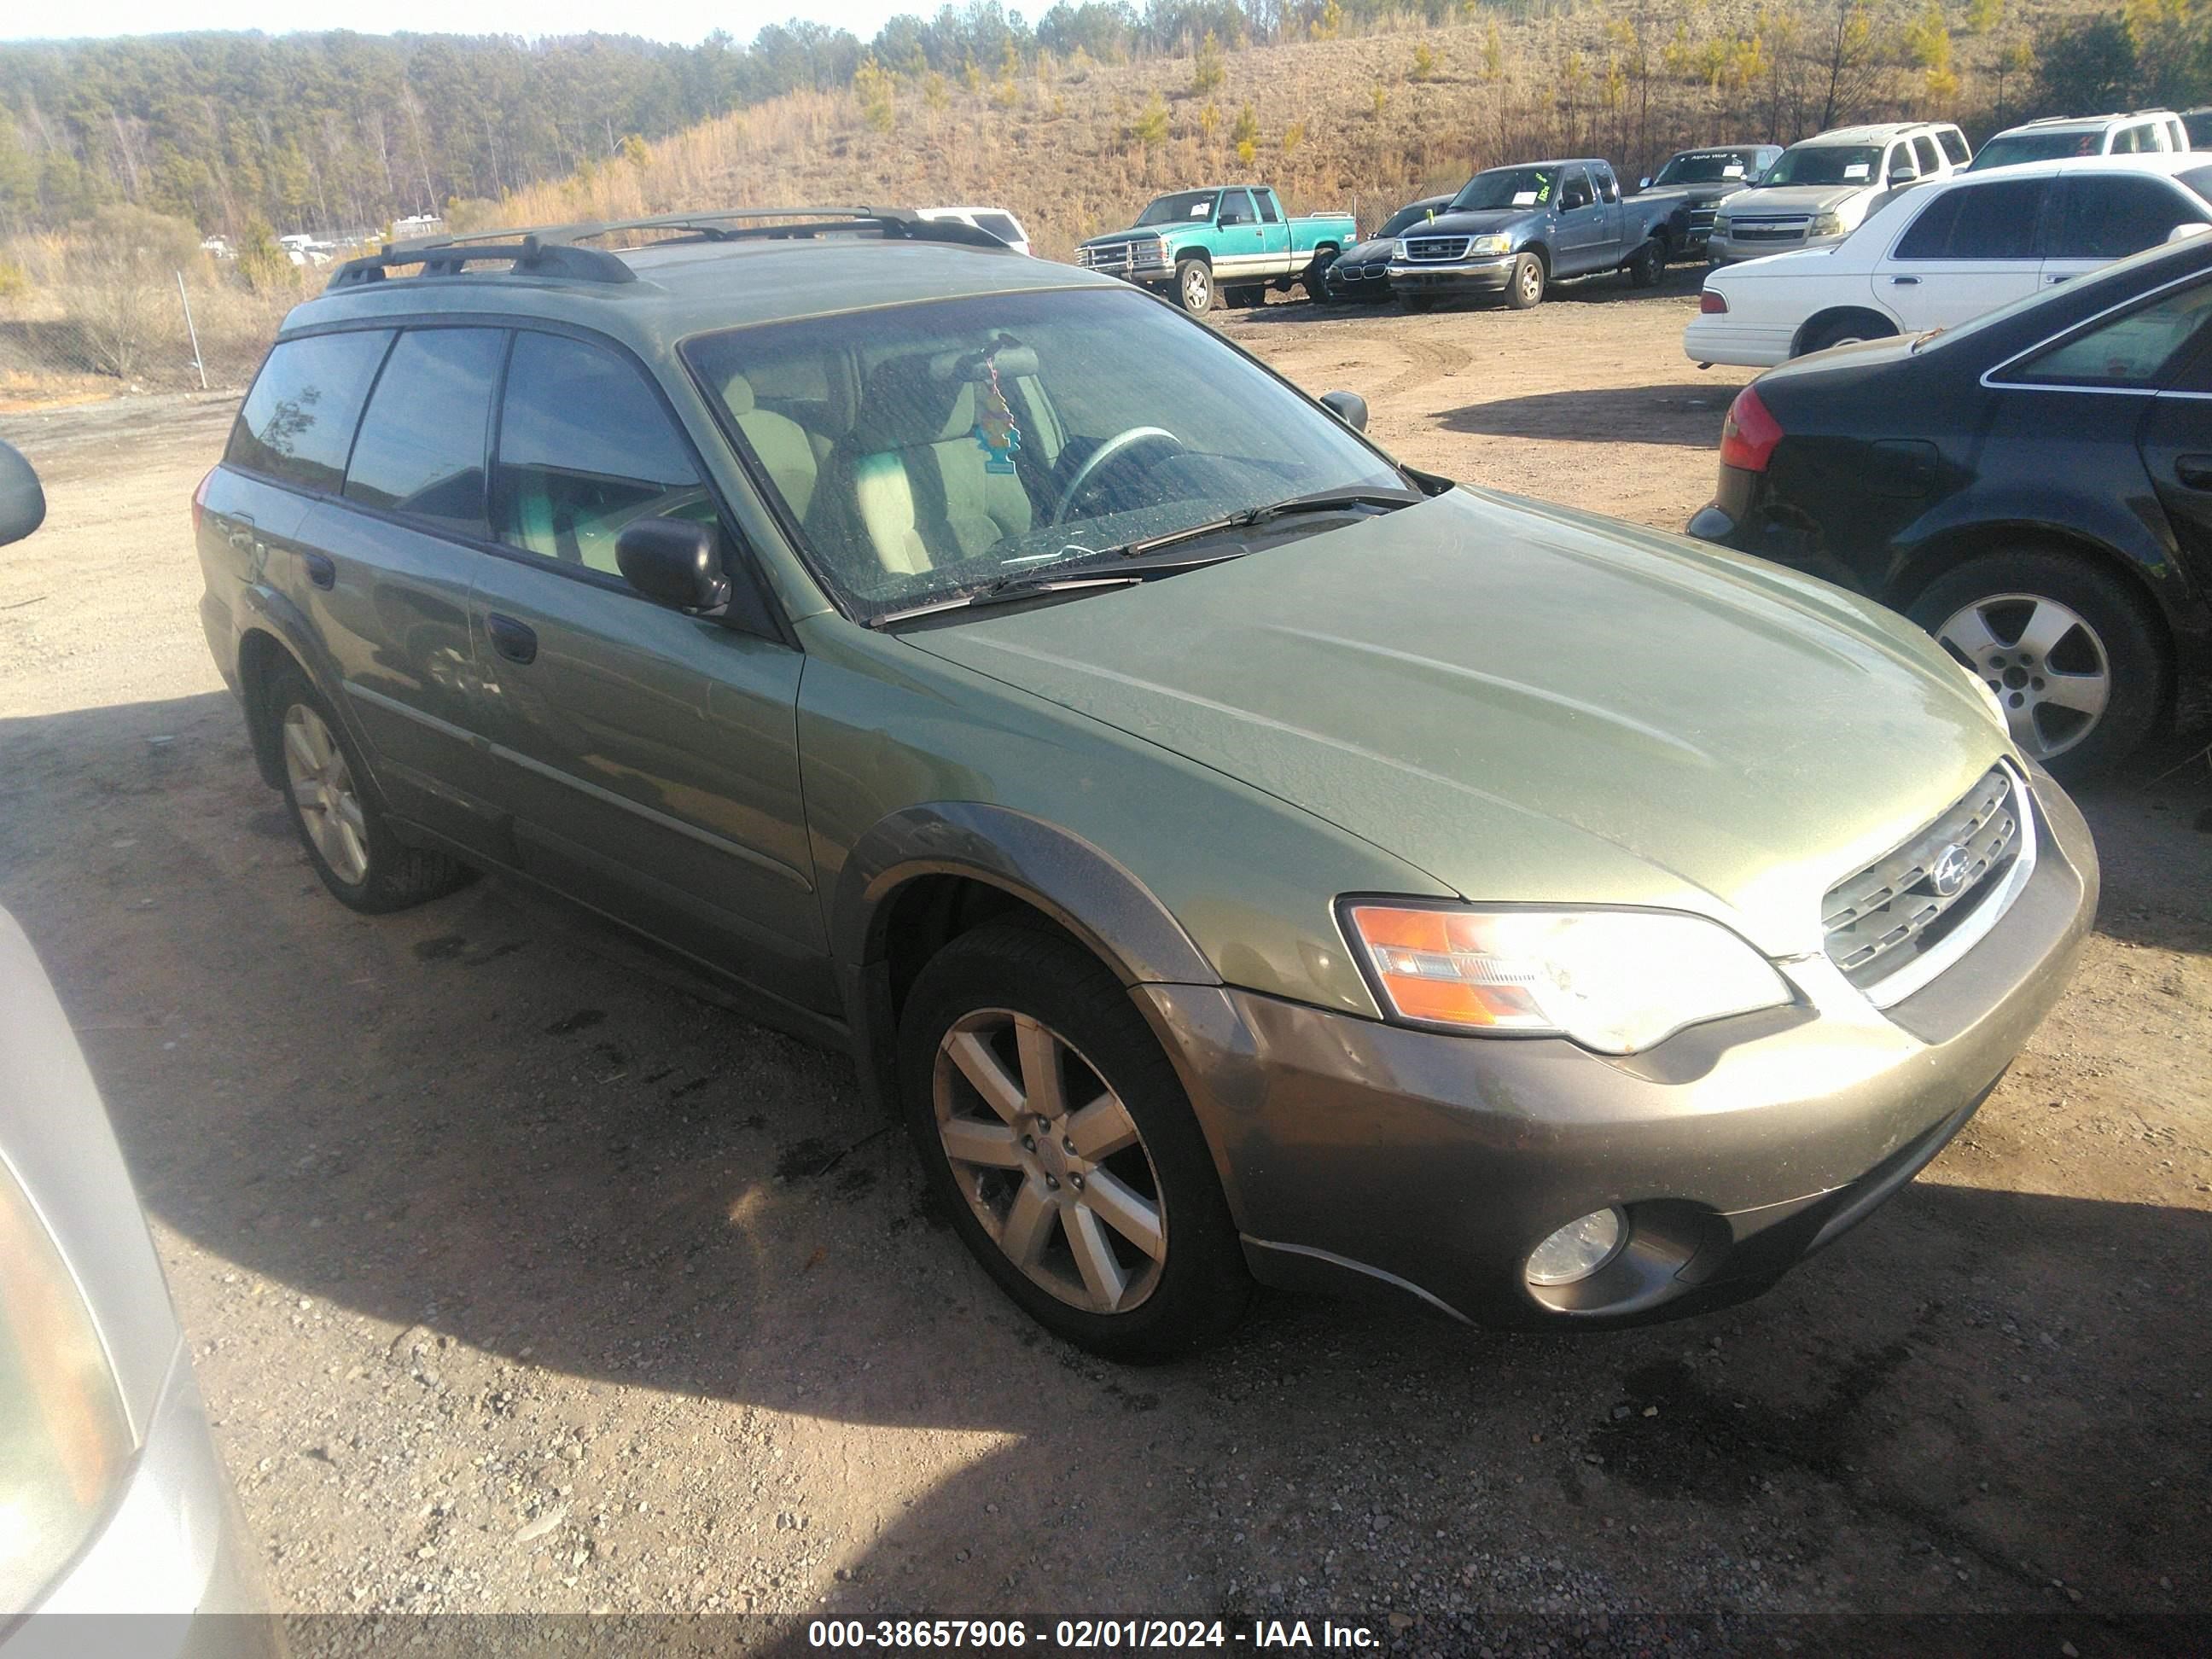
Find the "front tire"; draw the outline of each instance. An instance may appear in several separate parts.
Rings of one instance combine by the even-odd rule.
[[[1214,287],[1210,264],[1203,258],[1188,258],[1177,263],[1175,275],[1176,294],[1181,307],[1192,316],[1204,316],[1213,304]]]
[[[1978,557],[1938,577],[1915,599],[1907,613],[1990,685],[2003,706],[2013,736],[2023,750],[2069,784],[2093,777],[2128,757],[2150,732],[2164,701],[2168,661],[2160,628],[2148,605],[2119,580],[2073,554],[2045,549],[2018,549]]]
[[[1534,255],[1525,253],[1516,258],[1504,292],[1505,305],[1511,309],[1522,310],[1533,308],[1540,303],[1545,296],[1547,276],[1542,260]]]
[[[368,774],[361,756],[324,697],[296,666],[288,665],[274,672],[265,688],[267,717],[273,725],[284,773],[287,812],[313,866],[326,888],[347,907],[365,914],[383,914],[412,907],[451,891],[470,880],[471,872],[453,859],[404,845],[393,835],[368,787]]]
[[[959,936],[918,975],[899,1024],[900,1103],[928,1180],[971,1252],[1008,1297],[1056,1335],[1112,1360],[1148,1364],[1185,1353],[1224,1336],[1243,1316],[1252,1292],[1241,1249],[1206,1142],[1175,1072],[1123,987],[1097,960],[1063,938],[1037,927],[996,924]]]
[[[1667,258],[1665,244],[1655,239],[1646,242],[1631,259],[1626,268],[1632,286],[1637,289],[1648,289],[1656,285],[1662,276]]]

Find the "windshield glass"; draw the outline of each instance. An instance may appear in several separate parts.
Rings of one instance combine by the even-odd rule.
[[[1655,185],[1702,184],[1749,179],[1754,172],[1748,155],[1737,152],[1683,153],[1672,157],[1654,180]]]
[[[1478,210],[1547,205],[1556,198],[1559,168],[1530,167],[1497,169],[1479,173],[1466,185],[1450,204],[1450,210]]]
[[[1310,492],[1407,487],[1382,455],[1216,337],[1139,293],[1116,288],[997,294],[731,330],[686,342],[683,353],[705,391],[720,398],[758,477],[768,480],[825,587],[859,620],[1102,558],[1110,570],[1112,550]]]
[[[2000,136],[1990,140],[1974,158],[1968,170],[1983,170],[2004,166],[2075,156],[2094,155],[2100,154],[2101,134],[2096,131],[2022,133]]]
[[[1444,209],[1444,204],[1423,204],[1403,208],[1387,220],[1378,234],[1379,238],[1395,237],[1411,227],[1425,222]]]
[[[1136,222],[1139,227],[1212,220],[1217,192],[1211,191],[1194,191],[1173,193],[1158,198],[1147,205]]]
[[[1761,186],[1864,185],[1874,181],[1883,151],[1881,146],[1820,145],[1794,148],[1785,152],[1760,181]]]

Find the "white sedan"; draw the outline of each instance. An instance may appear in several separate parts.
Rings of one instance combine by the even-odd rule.
[[[2212,228],[2212,158],[2192,153],[2081,157],[1996,168],[1904,191],[1838,245],[1771,256],[1713,270],[1700,296],[1699,315],[1685,330],[1684,351],[1692,362],[1765,367],[1839,344],[1954,325],[2107,262],[2182,234]]]

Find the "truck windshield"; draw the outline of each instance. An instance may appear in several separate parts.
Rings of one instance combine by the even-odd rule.
[[[1451,211],[1489,210],[1550,205],[1556,197],[1559,170],[1554,168],[1533,167],[1497,169],[1476,174],[1450,203]]]
[[[1736,180],[1748,181],[1756,170],[1747,155],[1735,152],[1683,153],[1672,157],[1654,179],[1655,185],[1705,184]]]
[[[1855,185],[1874,184],[1882,153],[1880,146],[1816,145],[1790,149],[1759,181],[1763,186]]]
[[[1054,289],[945,300],[725,331],[687,341],[682,354],[794,530],[819,581],[856,621],[1085,563],[1112,571],[1118,550],[1316,491],[1407,490],[1406,481],[1376,450],[1213,335],[1142,294],[1119,288]]]
[[[1173,193],[1155,198],[1143,211],[1136,222],[1140,228],[1197,221],[1210,221],[1213,215],[1217,192],[1211,191],[1194,191]]]

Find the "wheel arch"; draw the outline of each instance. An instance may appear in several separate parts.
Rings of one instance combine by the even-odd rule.
[[[1865,318],[1879,325],[1881,337],[1895,336],[1901,331],[1902,325],[1895,317],[1871,305],[1851,304],[1829,307],[1815,313],[1804,322],[1792,337],[1790,356],[1794,357],[1806,354],[1806,343],[1831,324],[1849,318]]]
[[[267,704],[266,690],[272,676],[286,665],[297,669],[322,696],[362,754],[370,753],[361,732],[354,727],[349,706],[338,694],[338,675],[319,645],[311,624],[289,598],[274,589],[256,586],[246,592],[239,637],[237,670],[239,688],[258,773],[270,788],[283,788],[284,777],[276,724]],[[381,795],[372,775],[362,784],[381,805]]]

